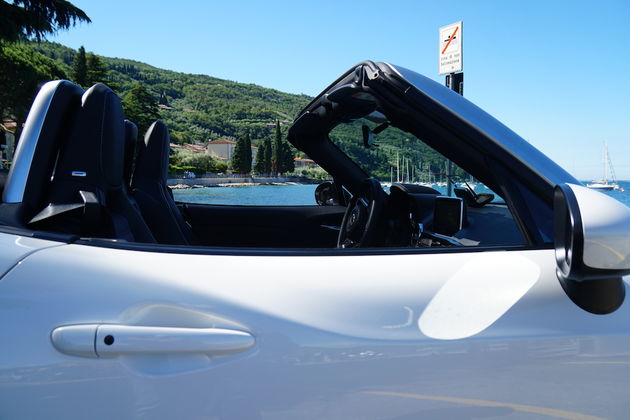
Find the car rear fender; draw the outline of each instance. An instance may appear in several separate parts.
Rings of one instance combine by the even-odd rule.
[[[67,243],[27,236],[5,233],[0,233],[0,281],[14,267],[30,255],[40,250],[53,247],[65,245]]]

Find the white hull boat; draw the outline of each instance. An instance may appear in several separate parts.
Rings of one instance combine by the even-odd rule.
[[[602,159],[603,167],[603,176],[600,180],[596,180],[588,184],[587,183],[587,187],[598,190],[608,191],[617,190],[621,190],[617,182],[616,182],[614,170],[608,153],[607,142],[604,142]],[[610,173],[611,180],[607,180]]]

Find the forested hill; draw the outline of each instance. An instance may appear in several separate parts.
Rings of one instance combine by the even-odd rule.
[[[127,59],[100,57],[107,68],[107,83],[122,97],[137,82],[143,83],[160,103],[160,117],[169,125],[174,142],[193,143],[223,137],[237,137],[247,131],[255,140],[267,136],[275,125],[276,120],[280,120],[283,125],[287,125],[293,118],[310,100],[309,96],[290,94],[252,84],[239,83],[204,75],[187,74],[157,68],[147,64]],[[72,67],[77,51],[57,43],[42,42],[30,44],[33,48],[45,55],[58,61],[69,76],[72,72]]]
[[[305,95],[290,94],[252,84],[239,83],[204,75],[187,74],[157,68],[147,64],[127,59],[99,57],[105,67],[95,80],[105,82],[122,97],[140,83],[147,88],[150,96],[159,103],[158,116],[169,126],[172,140],[177,143],[200,143],[214,139],[228,137],[234,139],[248,133],[254,146],[258,146],[274,132],[276,121],[280,121],[283,135],[298,112],[312,99]],[[361,144],[361,127],[357,124],[337,127],[331,137],[337,145],[372,174],[383,179],[388,179],[396,167],[407,167],[407,172],[424,173],[427,178],[429,173],[439,174],[444,172],[444,159],[422,143],[410,140],[409,135],[392,127],[379,135],[380,148],[365,149]],[[56,43],[45,42],[33,43],[29,46],[58,63],[70,79],[77,51]],[[138,125],[148,127],[150,122],[135,120]]]

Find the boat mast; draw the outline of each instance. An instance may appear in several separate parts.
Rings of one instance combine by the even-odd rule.
[[[617,182],[615,173],[610,156],[608,152],[607,141],[605,141],[605,146],[606,162],[606,166],[608,169],[608,175],[610,175],[612,183],[616,183]]]
[[[603,183],[605,184],[608,182],[607,177],[607,173],[609,162],[607,147],[607,142],[608,141],[604,140],[603,148],[602,161],[603,159],[602,165],[603,163]]]

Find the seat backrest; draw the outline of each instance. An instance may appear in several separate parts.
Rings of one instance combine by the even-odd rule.
[[[81,95],[85,92],[82,88],[66,80],[57,80],[44,84],[37,95],[30,110],[15,151],[13,163],[6,180],[0,212],[0,223],[24,228],[36,211],[40,210],[48,196],[51,180],[61,141],[68,133],[75,115],[81,104]]]
[[[124,157],[123,180],[124,184],[130,189],[131,179],[133,170],[133,166],[135,162],[139,146],[138,143],[138,129],[135,123],[128,120],[124,120],[125,126],[125,146]]]
[[[82,95],[80,105],[69,128],[68,135],[63,138],[46,205],[30,222],[31,227],[89,236],[144,242],[154,242],[153,236],[129,198],[123,179],[123,170],[125,139],[125,126],[121,101],[113,91],[103,84],[98,84],[93,86]]]
[[[132,193],[141,210],[142,215],[159,244],[192,245],[198,243],[189,225],[184,219],[173,198],[171,190],[167,185],[167,180],[170,144],[170,138],[168,128],[163,122],[158,120],[150,126],[140,147],[136,164],[132,179]]]

